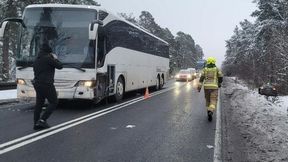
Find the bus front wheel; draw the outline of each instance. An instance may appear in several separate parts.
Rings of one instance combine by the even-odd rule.
[[[123,98],[125,90],[125,85],[122,77],[119,77],[116,84],[116,92],[114,96],[114,97],[116,101],[117,102],[121,101]]]

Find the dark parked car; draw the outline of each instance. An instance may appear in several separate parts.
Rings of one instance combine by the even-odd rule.
[[[277,90],[275,86],[269,83],[268,83],[264,85],[260,87],[259,86],[258,92],[260,95],[271,96],[277,96],[278,94]]]

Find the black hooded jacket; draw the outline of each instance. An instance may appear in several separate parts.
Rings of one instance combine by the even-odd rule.
[[[58,60],[54,58],[50,52],[49,50],[49,52],[41,50],[38,55],[38,56],[35,61],[33,66],[34,76],[34,82],[38,84],[53,84],[54,82],[55,68],[58,69],[62,69],[62,63]]]

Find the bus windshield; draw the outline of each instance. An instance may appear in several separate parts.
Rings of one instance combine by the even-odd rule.
[[[79,67],[86,68],[95,68],[95,41],[90,41],[88,38],[88,27],[91,22],[97,18],[97,11],[90,9],[84,9],[52,8],[46,7],[44,8],[29,8],[25,10],[23,18],[25,24],[27,28],[22,28],[21,30],[19,51],[17,55],[16,62],[17,66],[32,66],[42,44],[47,43],[52,47],[53,51],[58,57],[61,62],[67,65],[72,64]]]

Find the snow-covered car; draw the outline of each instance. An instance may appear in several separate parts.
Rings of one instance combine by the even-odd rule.
[[[180,70],[178,74],[176,75],[175,76],[176,81],[192,81],[193,79],[191,74],[189,70],[183,69],[184,70]]]
[[[271,96],[277,96],[278,94],[277,90],[275,86],[269,83],[265,84],[262,86],[258,88],[258,92],[260,95]]]

